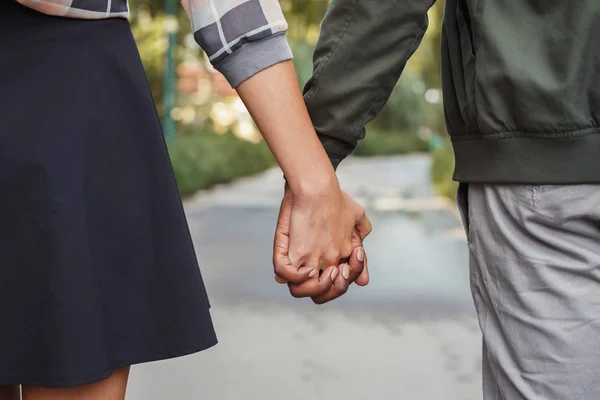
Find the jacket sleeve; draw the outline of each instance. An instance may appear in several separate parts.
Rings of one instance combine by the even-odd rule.
[[[278,0],[181,0],[191,20],[194,37],[198,43],[207,54],[214,67],[224,75],[232,86],[235,87],[258,72],[273,65],[292,58],[292,54],[285,36],[288,26],[280,8]]]
[[[360,139],[364,138],[366,124],[377,116],[387,101],[403,70],[407,61],[417,48],[428,26],[427,12],[436,0],[333,0],[325,17],[314,55],[313,75],[306,85],[304,91],[305,101],[319,137],[335,167],[356,148]]]

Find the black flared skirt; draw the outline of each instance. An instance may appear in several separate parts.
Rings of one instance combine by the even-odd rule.
[[[129,23],[123,19],[88,21],[46,16],[18,5],[14,0],[0,0],[0,385],[26,384],[56,387],[99,381],[123,366],[185,355],[206,349],[216,343],[208,302],[155,108]]]

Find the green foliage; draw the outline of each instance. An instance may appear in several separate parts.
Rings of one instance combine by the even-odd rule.
[[[405,77],[399,81],[388,101],[377,118],[372,121],[369,126],[377,130],[394,131],[416,131],[425,121],[425,103],[421,94],[413,89],[413,85],[417,80]]]
[[[229,182],[237,177],[251,175],[265,170],[275,165],[275,161],[265,143],[255,144],[238,138],[232,134],[218,135],[202,132],[197,133],[181,135],[176,141],[169,145],[171,160],[180,192],[184,196],[192,194],[199,190],[207,189],[215,185]]]
[[[431,175],[434,186],[437,193],[452,199],[456,199],[456,191],[458,187],[458,183],[453,181],[452,178],[455,163],[453,150],[450,141],[446,139],[445,145],[433,152],[433,161],[431,171]]]
[[[401,154],[406,154],[418,152],[427,152],[428,148],[428,143],[424,141],[415,133],[405,133],[397,131],[382,131],[369,128],[365,139],[361,140],[353,155],[360,156],[394,155]]]
[[[329,5],[330,0],[280,0],[280,4],[290,25],[291,31],[293,31],[297,28],[304,30],[309,29],[312,27],[319,26]]]
[[[428,144],[419,138],[416,132],[423,126],[429,127],[433,132],[444,133],[443,109],[441,104],[429,105],[424,100],[424,91],[429,88],[439,88],[439,52],[440,32],[439,25],[443,11],[443,2],[439,2],[432,11],[430,28],[421,46],[411,59],[402,78],[380,115],[368,125],[368,136],[362,141],[354,154],[360,156],[396,154],[427,151]],[[258,172],[276,164],[264,143],[254,144],[238,139],[233,134],[219,135],[205,132],[201,133],[186,134],[184,125],[178,125],[178,137],[169,147],[176,176],[182,194],[186,195],[241,176]],[[132,26],[159,114],[163,115],[162,96],[164,78],[166,43],[164,11],[165,0],[130,0]],[[312,53],[318,37],[320,25],[331,0],[279,0],[290,25],[288,36],[295,56],[294,62],[301,85],[305,84],[312,72]],[[432,175],[439,191],[452,196],[454,186],[450,179],[453,168],[452,154],[448,147],[435,152]],[[177,19],[179,23],[176,57],[178,62],[192,58],[202,61],[202,51],[184,47],[185,37],[190,31],[189,22],[182,7],[178,7]],[[180,92],[177,97],[178,107],[187,104],[192,100]],[[212,99],[203,110],[196,110],[203,115],[199,120],[208,120]]]
[[[167,48],[167,41],[164,32],[164,15],[160,15],[156,17],[152,18],[149,13],[142,11],[140,17],[132,21],[132,29],[144,67],[151,90],[156,104],[160,112],[162,108],[162,101],[164,72],[165,66],[165,56]]]
[[[311,76],[313,71],[313,63],[312,65],[314,46],[302,39],[290,37],[288,40],[292,49],[294,56],[292,61],[297,74],[300,85],[303,88]]]

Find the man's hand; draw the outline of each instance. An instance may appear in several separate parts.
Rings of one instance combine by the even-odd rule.
[[[290,250],[290,235],[293,210],[293,194],[287,189],[282,202],[275,234],[273,263],[275,267],[276,281],[283,284],[289,284],[290,293],[295,297],[311,297],[316,304],[323,304],[341,296],[347,291],[350,284],[354,282],[362,286],[368,285],[369,277],[366,257],[362,243],[363,235],[356,229],[352,232],[351,245],[352,250],[347,262],[340,263],[339,258],[334,264],[319,270],[309,267],[297,267],[290,260],[289,254]],[[368,222],[368,231],[364,230],[364,235],[370,233],[370,222]]]
[[[286,193],[283,202],[291,202],[289,229],[289,245],[288,258],[292,265],[296,267],[305,266],[311,268],[309,273],[316,274],[316,272],[338,264],[340,260],[349,258],[353,250],[352,237],[354,232],[358,231],[360,238],[364,239],[371,231],[371,223],[365,212],[364,208],[339,188],[337,181],[320,187],[313,187],[309,185],[313,190],[302,190],[298,193],[286,186]],[[302,283],[303,281],[288,279],[284,276],[279,276],[293,283]]]
[[[320,294],[314,294],[310,296],[315,304],[323,304],[329,302],[338,298],[345,294],[353,282],[360,286],[366,286],[369,282],[369,274],[367,261],[365,252],[358,234],[355,233],[353,243],[354,249],[348,263],[342,265],[338,267],[341,272],[334,280],[327,292]],[[289,284],[291,294],[302,292],[303,286],[310,285],[311,279],[305,283],[299,285]]]

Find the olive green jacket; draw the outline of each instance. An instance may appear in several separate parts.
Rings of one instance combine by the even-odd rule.
[[[442,71],[445,115],[456,156],[455,179],[464,182],[500,182],[545,184],[600,183],[600,0],[446,0],[442,40]],[[314,58],[314,72],[305,89],[305,100],[320,138],[335,166],[353,150],[365,133],[365,124],[376,117],[389,97],[407,61],[418,46],[428,25],[427,12],[436,0],[333,0],[324,21]]]

